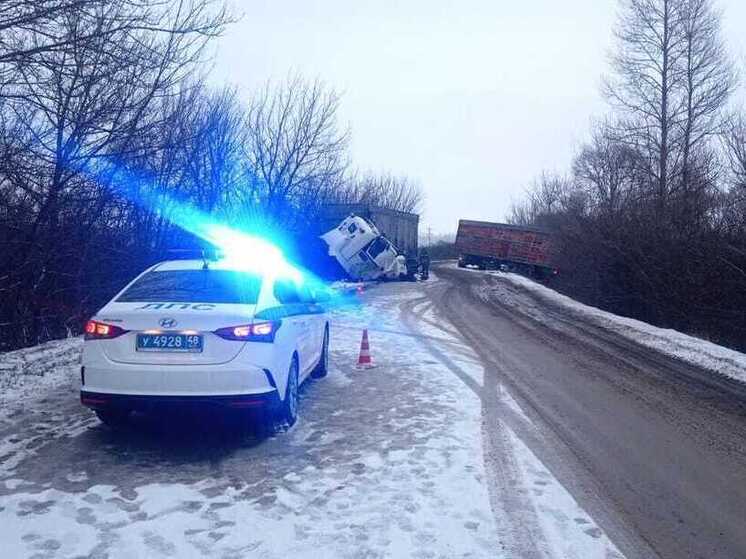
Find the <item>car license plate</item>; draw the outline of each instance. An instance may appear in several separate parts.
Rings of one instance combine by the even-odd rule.
[[[203,351],[203,337],[200,335],[174,334],[138,334],[136,340],[136,351],[172,352],[193,352],[195,353]]]

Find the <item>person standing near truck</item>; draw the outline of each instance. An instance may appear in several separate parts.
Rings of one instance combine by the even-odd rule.
[[[420,265],[421,279],[426,280],[429,278],[430,260],[429,254],[426,248],[423,248],[420,253]]]

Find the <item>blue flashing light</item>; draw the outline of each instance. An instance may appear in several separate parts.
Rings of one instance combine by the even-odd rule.
[[[119,193],[146,210],[156,213],[175,225],[214,246],[223,256],[222,261],[225,266],[241,269],[267,277],[290,279],[299,285],[307,281],[312,284],[317,281],[313,278],[307,278],[303,272],[288,261],[283,252],[277,245],[266,238],[248,233],[221,223],[213,217],[189,204],[178,200],[160,191],[152,182],[143,176],[138,176],[125,168],[120,167],[113,173],[98,169],[98,165],[92,161],[87,166],[87,171],[92,177],[103,181],[116,175]]]
[[[265,277],[280,278],[289,278],[297,284],[303,283],[303,274],[294,266],[287,261],[283,253],[277,246],[265,239],[236,230],[224,225],[214,224],[208,224],[205,228],[204,234],[200,236],[221,250],[224,256],[223,263],[227,266],[253,272]]]

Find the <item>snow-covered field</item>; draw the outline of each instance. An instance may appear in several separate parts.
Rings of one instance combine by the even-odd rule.
[[[490,480],[483,439],[483,403],[484,369],[472,350],[434,312],[418,284],[383,284],[364,295],[364,304],[333,312],[332,367],[329,378],[305,385],[298,425],[265,441],[217,436],[210,424],[184,428],[141,422],[124,434],[113,434],[77,403],[79,339],[62,341],[0,356],[0,386],[3,392],[0,419],[0,540],[5,557],[334,557],[513,557],[510,542],[523,528],[510,510],[500,507],[490,495]],[[621,558],[619,551],[536,456],[506,424],[505,447],[499,449],[515,467],[515,486],[503,488],[523,499],[537,521],[538,541],[530,542],[543,558]],[[362,328],[368,328],[375,369],[359,370],[355,368]],[[519,405],[502,386],[499,396],[511,413],[524,414]],[[424,319],[416,324],[404,317],[416,308]]]
[[[621,335],[635,342],[691,364],[741,382],[746,383],[746,355],[702,339],[673,330],[660,328],[637,320],[619,316],[578,302],[549,288],[517,274],[490,272],[518,287],[530,292],[539,298],[559,306],[598,326]]]

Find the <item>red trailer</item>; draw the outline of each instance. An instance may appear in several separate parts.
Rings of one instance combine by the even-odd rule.
[[[550,233],[538,228],[497,223],[466,220],[460,220],[456,240],[456,248],[459,252],[459,267],[476,266],[482,269],[492,268],[512,270],[543,278],[557,273],[552,261],[552,247]]]

